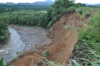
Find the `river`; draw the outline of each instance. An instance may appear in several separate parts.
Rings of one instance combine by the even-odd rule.
[[[14,26],[16,25],[13,26],[9,26],[8,29],[11,34],[11,36],[7,44],[3,45],[5,46],[1,48],[3,49],[0,49],[0,58],[4,57],[2,58],[4,58],[4,62],[5,64],[8,63],[13,60],[16,55],[17,52],[22,53],[25,51],[29,50],[33,50],[35,46],[39,45],[38,46],[40,45],[49,44],[53,41],[47,37],[47,31],[45,29],[38,27],[39,28],[34,28],[19,26]]]
[[[16,57],[16,52],[22,52],[25,46],[25,45],[22,41],[20,36],[15,29],[9,26],[8,28],[10,33],[11,33],[11,36],[7,44],[5,44],[5,46],[1,49],[0,50],[3,52],[0,52],[0,58],[4,57],[2,58],[4,58],[4,62],[7,63],[10,61],[12,61],[12,58],[13,60],[15,55]]]

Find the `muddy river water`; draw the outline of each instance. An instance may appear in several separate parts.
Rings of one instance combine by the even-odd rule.
[[[25,51],[35,49],[33,47],[38,45],[45,44],[49,44],[52,40],[47,37],[47,33],[46,30],[45,30],[41,28],[32,28],[26,27],[12,26],[14,27],[10,26],[8,27],[10,34],[11,32],[11,36],[7,44],[5,44],[5,46],[1,49],[0,50],[0,58],[4,57],[2,58],[4,58],[4,63],[7,63],[13,60],[16,55],[16,52],[24,52]]]

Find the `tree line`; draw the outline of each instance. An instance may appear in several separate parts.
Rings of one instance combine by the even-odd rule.
[[[1,39],[0,40],[5,39],[5,35],[6,36],[8,32],[7,31],[7,24],[13,24],[24,25],[33,26],[37,26],[45,28],[49,28],[54,22],[54,18],[55,20],[57,16],[58,16],[65,11],[70,10],[74,10],[75,8],[85,6],[85,4],[80,4],[82,3],[75,4],[74,1],[70,0],[56,0],[55,3],[50,6],[35,6],[34,4],[34,8],[30,8],[27,4],[27,7],[22,5],[24,7],[20,8],[10,8],[10,9],[8,8],[12,6],[10,5],[5,7],[8,9],[2,8],[0,8],[0,14],[1,12],[0,19],[0,27],[1,25],[0,30],[0,35]],[[3,4],[2,6],[4,6]]]

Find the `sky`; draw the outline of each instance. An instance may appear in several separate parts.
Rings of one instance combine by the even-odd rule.
[[[46,1],[44,0],[0,0],[0,3],[11,2],[16,3],[20,2],[21,4],[22,2],[25,3],[25,2],[32,3],[38,1]],[[74,0],[78,3],[86,3],[93,4],[100,3],[100,0]],[[53,1],[54,1],[55,0],[53,0]]]
[[[100,5],[100,0],[74,0],[79,3],[84,3],[95,4],[99,3]]]

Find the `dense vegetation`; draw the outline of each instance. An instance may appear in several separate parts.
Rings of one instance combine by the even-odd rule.
[[[7,18],[8,17],[7,23],[8,22],[10,24],[24,25],[31,26],[37,26],[46,28],[47,23],[46,20],[46,11],[39,11],[25,10],[18,10],[20,11],[16,11],[4,13],[0,15],[0,19],[1,18],[5,17],[5,14]]]
[[[50,5],[0,5],[1,6],[0,9],[0,42],[6,39],[8,34],[8,24],[13,24],[24,25],[33,26],[37,26],[46,28],[45,24],[46,25],[47,24],[46,21],[46,14],[47,16],[46,12],[47,14],[46,10],[50,8]],[[14,7],[16,8],[13,8]]]
[[[42,9],[46,10],[50,8],[52,6],[48,5],[0,5],[1,8],[4,8],[9,11],[10,9],[14,10],[12,9],[18,9],[16,10],[22,9],[26,9],[39,10],[44,10]]]
[[[35,7],[37,8],[25,8],[22,7],[23,5],[20,5],[22,8],[13,8],[9,9],[7,6],[7,9],[1,8],[1,13],[4,13],[0,15],[3,17],[5,15],[10,18],[8,18],[8,23],[11,24],[27,25],[30,26],[37,26],[47,28],[51,26],[53,24],[57,17],[60,17],[58,16],[64,12],[64,11],[68,10],[72,10],[73,9],[74,11],[75,7],[84,6],[86,5],[82,4],[78,4],[80,3],[76,4],[72,1],[68,0],[59,0],[57,1],[53,4],[51,10],[50,8],[47,12],[44,10],[46,10],[51,7],[49,7],[46,5],[47,6],[43,5],[42,6],[40,5],[36,6],[34,5],[30,5]],[[29,6],[29,5],[25,5],[23,6],[26,7],[24,6]],[[66,4],[67,2],[67,6]],[[12,6],[11,4],[10,6]]]
[[[1,15],[0,20],[0,42],[7,38],[8,33],[8,29],[7,18],[6,16],[2,17]]]
[[[46,11],[51,7],[47,5],[43,6],[39,6],[35,5],[30,7],[30,5],[23,5],[10,8],[9,8],[8,4],[7,6],[6,4],[7,8],[3,8],[1,5],[0,9],[0,13],[12,12],[15,11],[22,10],[26,10],[39,11]],[[29,6],[29,7],[28,8],[28,6]],[[24,7],[25,7],[25,8],[24,9]]]
[[[69,11],[67,12],[71,11],[70,12],[75,11],[76,8],[85,6],[87,5],[79,3],[75,4],[74,1],[75,0],[56,0],[56,1],[53,5],[52,3],[52,8],[48,9],[47,14],[47,21],[49,22],[48,27],[52,26],[52,25],[56,20],[56,19],[60,17],[60,15],[66,11]]]
[[[99,20],[100,16],[99,17],[100,13],[100,9],[96,8],[88,8],[90,7],[86,8],[87,7],[83,8],[79,8],[75,10],[80,13],[78,15],[81,17],[79,18],[83,18],[89,15],[91,15],[89,18],[89,19],[88,23],[83,23],[84,28],[82,29],[78,29],[80,30],[79,41],[77,45],[75,46],[75,50],[76,52],[74,56],[73,56],[76,61],[77,59],[77,63],[78,62],[80,66],[100,66],[100,25],[99,27],[100,23],[100,18]]]

